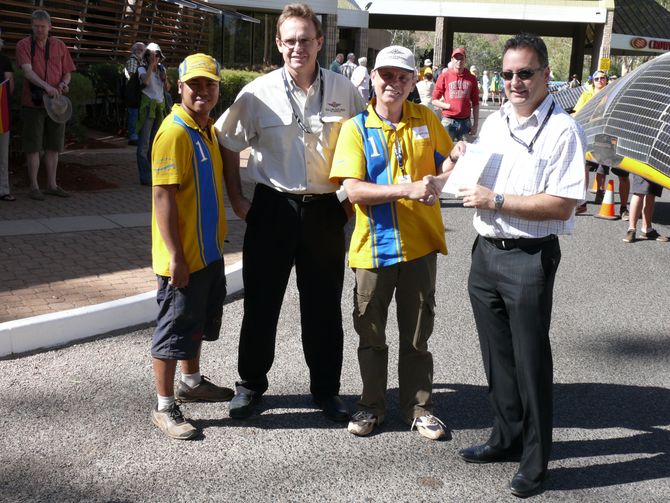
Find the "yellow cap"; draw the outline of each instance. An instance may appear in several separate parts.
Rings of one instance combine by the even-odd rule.
[[[220,72],[220,66],[216,60],[210,56],[202,53],[187,56],[179,66],[179,80],[182,82],[186,82],[191,79],[198,77],[203,77],[217,81],[221,81]]]

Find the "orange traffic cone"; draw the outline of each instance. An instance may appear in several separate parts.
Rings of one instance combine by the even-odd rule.
[[[598,186],[597,177],[594,177],[593,185],[589,191],[591,193],[596,193],[598,190]]]
[[[615,209],[613,201],[614,182],[611,180],[607,182],[607,187],[599,213],[594,217],[598,218],[612,220],[616,220],[620,218],[619,216],[615,215]]]

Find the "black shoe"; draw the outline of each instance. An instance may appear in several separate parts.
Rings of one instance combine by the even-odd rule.
[[[336,395],[330,395],[332,396],[318,397],[314,397],[314,401],[324,414],[325,416],[334,421],[339,422],[345,422],[350,420],[350,413],[348,408],[342,399]]]
[[[518,461],[520,457],[519,453],[515,451],[505,450],[494,447],[488,444],[482,444],[484,445],[474,446],[460,450],[458,453],[467,463],[476,463],[481,464],[508,461]]]
[[[252,415],[253,411],[253,406],[259,401],[261,396],[260,394],[247,391],[240,391],[231,399],[229,406],[229,417],[236,419],[245,419]]]
[[[517,472],[512,479],[509,485],[512,494],[517,497],[524,498],[532,496],[542,491],[543,477],[538,480],[533,481],[528,478],[521,472]]]

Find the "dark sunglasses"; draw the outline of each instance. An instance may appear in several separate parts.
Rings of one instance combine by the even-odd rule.
[[[519,79],[523,80],[527,80],[534,76],[535,73],[543,69],[544,68],[539,68],[535,69],[524,69],[517,72],[507,71],[501,71],[501,75],[505,81],[512,81],[514,75],[517,75]]]
[[[601,77],[594,77],[593,80],[596,81],[607,80],[607,77],[603,76],[599,76]]]

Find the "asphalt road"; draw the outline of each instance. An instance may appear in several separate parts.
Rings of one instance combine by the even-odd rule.
[[[439,259],[436,329],[430,343],[435,359],[435,412],[454,430],[451,442],[431,442],[408,430],[397,416],[397,331],[392,321],[387,334],[391,349],[389,407],[385,426],[369,438],[355,438],[341,425],[327,421],[312,405],[300,342],[298,300],[293,278],[286,296],[278,331],[276,359],[260,414],[246,421],[230,420],[225,404],[189,404],[182,408],[205,432],[201,439],[187,443],[165,439],[151,424],[148,416],[154,400],[149,351],[151,328],[0,362],[0,501],[250,501],[261,502],[378,501],[477,502],[514,501],[507,488],[516,464],[472,466],[458,460],[457,449],[486,440],[491,420],[478,344],[466,288],[472,240],[471,212],[454,201],[443,201],[449,255]],[[556,283],[552,338],[555,366],[555,442],[546,489],[535,501],[632,502],[665,502],[670,496],[670,310],[666,307],[670,296],[670,244],[654,242],[623,243],[627,223],[579,216],[575,235],[561,238],[563,256]],[[236,349],[243,305],[239,297],[226,304],[221,341],[205,345],[202,368],[215,382],[232,385],[236,377]],[[343,306],[345,317],[345,357],[341,392],[353,409],[361,387],[356,358],[357,337],[351,323],[353,275],[347,270]],[[665,195],[656,208],[657,229],[670,233],[670,198]]]

